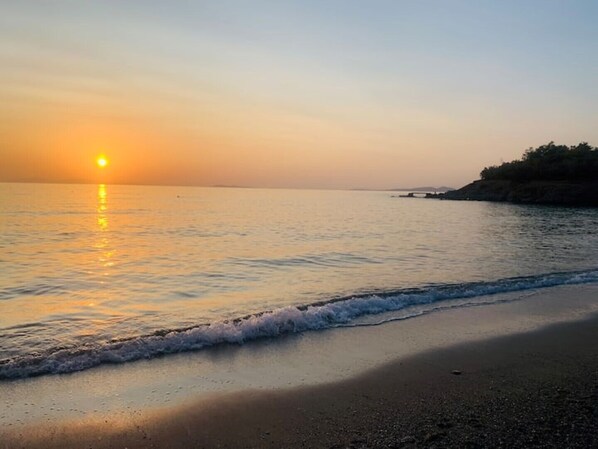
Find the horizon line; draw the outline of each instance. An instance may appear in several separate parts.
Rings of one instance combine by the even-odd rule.
[[[341,188],[343,187],[296,187],[252,186],[217,184],[208,185],[190,184],[163,184],[155,183],[155,184],[131,183],[88,182],[59,181],[29,181],[25,180],[19,181],[6,181],[0,180],[0,184],[39,184],[62,185],[101,185],[124,186],[165,187],[185,187],[208,188],[239,189],[245,189],[284,190],[319,190],[342,191],[379,191],[383,192],[390,191],[408,191],[420,189],[423,187],[415,187],[407,188],[399,187],[377,188],[353,187]],[[431,187],[435,190],[445,186],[443,185],[438,187]]]

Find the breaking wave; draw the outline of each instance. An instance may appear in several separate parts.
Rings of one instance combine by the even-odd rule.
[[[492,282],[435,285],[422,288],[364,294],[301,306],[290,306],[231,320],[209,323],[181,329],[165,329],[147,335],[74,346],[54,348],[43,352],[17,356],[0,361],[0,379],[11,379],[42,375],[76,372],[103,364],[113,364],[196,350],[220,344],[240,344],[253,340],[313,330],[362,325],[354,322],[357,318],[405,309],[411,306],[423,305],[446,301],[555,286],[598,282],[598,270],[562,273],[553,273],[545,275],[504,279]],[[407,317],[418,315],[422,312],[415,312]]]

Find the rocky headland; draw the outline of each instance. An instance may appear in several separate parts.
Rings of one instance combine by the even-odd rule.
[[[545,204],[575,206],[591,206],[598,207],[598,182],[590,182],[578,183],[563,181],[537,181],[521,182],[505,180],[477,180],[457,190],[447,192],[441,195],[440,199],[506,202],[529,204]]]
[[[598,206],[598,148],[582,143],[575,146],[556,145],[552,142],[537,148],[527,150],[522,159],[504,163],[498,166],[487,167],[480,173],[481,179],[460,188],[434,197],[451,200],[466,200],[489,201],[531,204],[546,204],[570,206]]]

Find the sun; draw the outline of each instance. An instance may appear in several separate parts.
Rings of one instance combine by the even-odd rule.
[[[109,161],[108,160],[104,155],[101,155],[97,157],[96,163],[99,168],[104,168],[108,165]]]

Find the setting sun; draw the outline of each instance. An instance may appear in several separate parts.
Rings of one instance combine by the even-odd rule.
[[[104,156],[99,156],[96,161],[98,167],[103,168],[107,166],[108,165],[108,161],[106,157]]]

